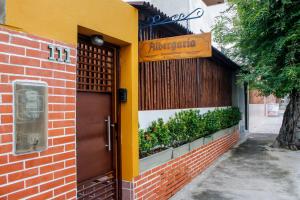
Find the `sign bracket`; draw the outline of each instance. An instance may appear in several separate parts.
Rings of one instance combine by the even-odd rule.
[[[204,13],[204,10],[201,8],[197,8],[194,10],[186,15],[182,13],[178,14],[176,14],[170,17],[164,18],[159,15],[156,15],[148,17],[145,22],[144,22],[140,24],[140,28],[142,29],[150,27],[168,24],[175,23],[182,21],[188,21],[193,19],[197,19],[202,17]]]

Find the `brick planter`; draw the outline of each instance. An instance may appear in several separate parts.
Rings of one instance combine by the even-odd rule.
[[[150,169],[161,165],[171,160],[172,159],[172,155],[173,149],[171,148],[166,150],[165,150],[147,157],[140,159],[139,165],[140,167],[140,172],[146,171]]]
[[[237,126],[223,130],[212,135],[208,140],[212,140],[210,143],[204,144],[179,157],[173,159],[162,165],[155,167],[150,170],[142,172],[139,176],[134,179],[133,183],[130,183],[126,190],[126,199],[158,199],[162,200],[170,198],[172,196],[185,185],[190,182],[192,178],[193,178],[202,172],[208,167],[220,156],[233,146],[239,140],[239,134]],[[213,139],[215,135],[216,139],[214,141]]]
[[[177,158],[183,155],[184,155],[190,151],[190,145],[189,143],[184,145],[183,145],[173,149],[173,154],[172,158]]]

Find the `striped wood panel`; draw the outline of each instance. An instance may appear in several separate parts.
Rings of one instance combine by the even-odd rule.
[[[139,64],[139,110],[152,110],[175,109],[187,108],[206,107],[229,106],[231,105],[231,86],[232,88],[231,70],[210,59],[202,58],[197,58],[195,59],[169,60],[165,61],[147,62]],[[140,30],[139,36],[139,40],[146,40],[165,37],[176,36],[174,35],[170,35],[170,32],[160,28],[147,28],[149,29]]]

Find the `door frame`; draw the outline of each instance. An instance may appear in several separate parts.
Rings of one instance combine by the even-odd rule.
[[[114,57],[115,63],[113,71],[114,73],[114,80],[112,84],[112,90],[113,88],[112,97],[112,124],[114,124],[114,126],[111,130],[111,138],[113,142],[113,150],[112,155],[113,169],[115,174],[116,194],[116,199],[122,199],[122,176],[121,171],[122,173],[121,164],[121,112],[120,105],[119,96],[118,92],[120,87],[120,47],[111,43],[104,41],[104,45],[101,47],[113,49],[114,53]],[[90,36],[88,36],[78,33],[78,40],[82,39],[80,40],[90,41]],[[77,68],[77,64],[76,62],[76,66]]]

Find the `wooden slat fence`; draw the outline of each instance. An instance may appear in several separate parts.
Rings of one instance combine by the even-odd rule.
[[[231,106],[231,89],[232,85],[231,74],[231,70],[210,59],[202,58],[197,58],[195,59],[169,60],[165,61],[147,62],[139,64],[139,110],[155,110],[174,109],[189,108],[206,107]],[[165,37],[173,36],[177,35],[169,32],[161,28],[148,29],[140,30],[139,36],[139,40],[146,40]]]

